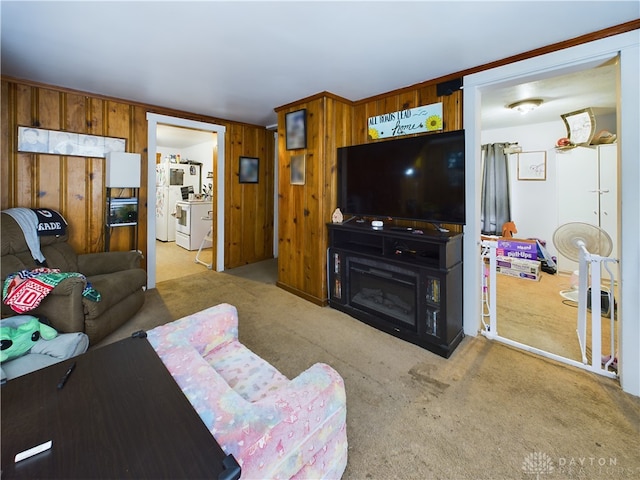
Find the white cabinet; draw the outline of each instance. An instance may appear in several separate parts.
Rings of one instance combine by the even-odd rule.
[[[598,226],[607,232],[613,241],[613,250],[610,257],[618,258],[617,247],[618,218],[617,159],[617,144],[589,147],[580,147],[557,154],[558,218],[558,226],[571,222],[582,222]],[[578,264],[559,255],[558,262],[559,270],[568,272],[577,270]]]

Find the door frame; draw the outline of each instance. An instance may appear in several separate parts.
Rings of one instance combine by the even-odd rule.
[[[617,115],[618,132],[620,194],[623,207],[620,213],[621,237],[621,270],[619,313],[619,371],[622,390],[640,397],[640,351],[636,348],[640,341],[640,300],[636,289],[640,282],[640,216],[637,212],[640,205],[640,193],[637,187],[640,181],[640,170],[637,160],[640,156],[640,113],[637,107],[640,102],[640,94],[637,87],[640,69],[640,53],[639,30],[630,32],[583,44],[466,76],[463,82],[463,115],[466,134],[466,200],[467,222],[464,228],[463,246],[465,262],[463,280],[465,292],[463,306],[464,330],[466,335],[476,336],[481,328],[482,308],[482,291],[480,263],[480,225],[481,163],[480,151],[481,139],[481,100],[483,91],[585,69],[591,64],[598,64],[615,57],[620,58]]]
[[[147,223],[147,288],[155,288],[156,280],[156,255],[155,240],[156,236],[155,205],[156,174],[155,161],[157,146],[157,125],[161,124],[217,133],[217,175],[215,193],[217,214],[213,221],[213,226],[216,233],[216,240],[214,246],[216,271],[224,271],[224,199],[225,191],[224,187],[225,169],[225,126],[152,113],[147,113],[148,129],[148,175],[147,186],[148,190]]]
[[[278,259],[279,249],[279,175],[279,159],[278,138],[277,125],[271,127],[267,127],[268,130],[275,128],[273,132],[274,140],[274,189],[273,196],[274,194],[273,228],[273,255],[274,259]]]

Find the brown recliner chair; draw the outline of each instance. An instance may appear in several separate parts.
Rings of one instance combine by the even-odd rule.
[[[40,249],[46,260],[46,267],[60,269],[61,272],[75,272],[83,274],[101,296],[100,302],[92,301],[82,295],[86,283],[82,277],[70,277],[57,284],[53,289],[30,314],[44,316],[59,333],[82,332],[86,333],[92,346],[127,321],[140,309],[144,302],[144,290],[147,279],[146,272],[140,268],[142,254],[134,251],[120,252],[104,252],[77,255],[67,242],[68,234],[58,236],[40,236]],[[31,270],[41,266],[33,258],[21,228],[11,215],[1,213],[1,265],[2,285],[9,274],[22,270]],[[3,317],[17,314],[11,308],[3,303],[2,310]]]

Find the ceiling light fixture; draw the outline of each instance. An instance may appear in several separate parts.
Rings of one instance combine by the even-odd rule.
[[[543,99],[529,99],[525,100],[519,101],[512,104],[508,105],[508,108],[514,110],[518,111],[519,113],[523,115],[537,108],[543,103]]]

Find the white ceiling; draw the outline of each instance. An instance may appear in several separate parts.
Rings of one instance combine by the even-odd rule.
[[[172,126],[168,125],[158,124],[156,130],[156,146],[162,148],[182,149],[202,144],[207,142],[211,142],[216,134],[211,132]]]
[[[614,114],[616,110],[617,92],[617,61],[612,61],[580,71],[503,88],[483,93],[481,115],[483,129],[502,128],[510,126],[521,126],[557,120],[561,121],[561,115],[589,107],[596,116]],[[516,102],[528,99],[539,99],[544,102],[536,109],[523,115],[506,107]]]
[[[181,2],[155,1],[105,2],[1,1],[1,67],[2,75],[225,119],[265,126],[276,124],[275,108],[324,91],[355,101],[429,80],[640,18],[639,0],[609,1],[418,1],[404,2],[382,1],[213,1]],[[506,119],[504,105],[520,100],[525,88],[514,87],[483,99],[487,125],[497,126]],[[578,96],[577,85],[592,75],[580,75],[539,93],[535,88],[529,93],[544,99],[547,112],[563,98]],[[580,108],[595,106],[596,96],[579,98]],[[603,108],[611,108],[610,91],[597,97]],[[584,88],[591,93],[594,87],[584,82]],[[564,114],[571,107],[559,105]],[[488,112],[495,105],[495,119]],[[595,74],[598,86],[604,80]]]

